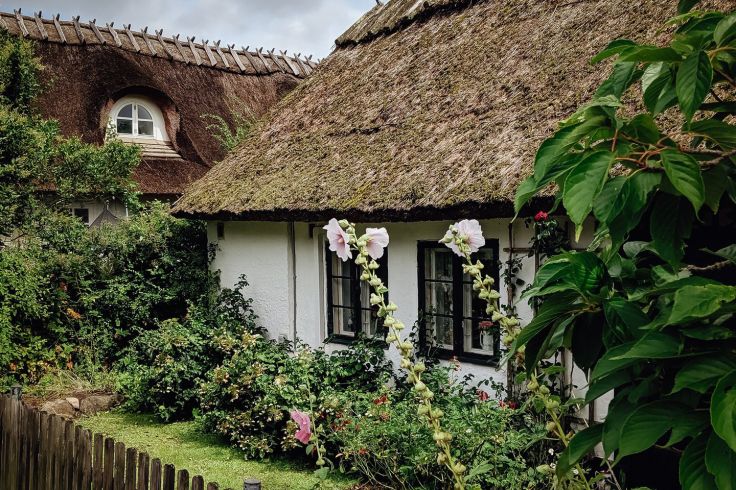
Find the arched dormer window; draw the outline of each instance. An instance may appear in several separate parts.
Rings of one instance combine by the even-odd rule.
[[[163,116],[157,105],[149,99],[141,96],[125,96],[117,101],[113,106],[110,113],[110,122],[114,125],[117,135],[122,139],[151,139],[165,141],[169,140],[165,128]]]

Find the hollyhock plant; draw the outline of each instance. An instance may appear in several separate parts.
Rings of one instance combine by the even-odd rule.
[[[465,257],[465,252],[460,247],[464,245],[469,249],[469,253],[475,253],[485,245],[485,241],[480,224],[476,219],[469,220],[465,219],[450,226],[446,234],[440,242],[445,244],[457,255],[461,257]]]
[[[295,438],[299,441],[304,444],[308,443],[311,437],[311,423],[309,415],[305,413],[298,410],[293,410],[290,415],[293,421],[297,424],[299,428],[295,434]]]
[[[358,240],[365,239],[366,243],[365,247],[370,257],[377,260],[383,256],[384,250],[389,245],[389,236],[385,227],[380,228],[366,228],[366,234]]]
[[[334,251],[341,260],[345,261],[352,258],[352,253],[350,248],[349,237],[347,233],[343,229],[335,218],[332,218],[323,228],[327,233],[327,237],[329,244],[329,250]]]

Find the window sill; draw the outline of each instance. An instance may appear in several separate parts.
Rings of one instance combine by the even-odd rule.
[[[355,342],[364,337],[358,337],[336,334],[332,334],[325,339],[324,343],[326,344],[351,345]],[[389,344],[383,341],[383,347],[385,351],[389,348]]]
[[[448,360],[455,358],[462,363],[486,366],[496,368],[498,368],[500,364],[500,356],[491,354],[466,353],[456,354],[452,351],[444,349],[438,349],[434,351],[438,358],[444,360]]]

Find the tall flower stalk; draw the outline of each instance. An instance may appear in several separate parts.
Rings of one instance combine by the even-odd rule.
[[[520,330],[520,321],[514,316],[507,316],[500,310],[500,293],[494,289],[494,279],[488,275],[481,274],[484,266],[480,260],[473,262],[471,254],[478,251],[485,243],[480,225],[477,220],[463,220],[450,226],[446,234],[440,242],[446,245],[465,261],[462,271],[473,278],[473,290],[477,292],[479,298],[486,302],[486,314],[490,316],[492,321],[499,324],[504,345],[510,346],[519,334]],[[573,433],[567,433],[563,427],[559,400],[553,395],[548,387],[539,383],[536,371],[531,376],[527,386],[530,392],[542,402],[550,419],[547,423],[546,427],[548,431],[561,441],[566,448],[569,444]],[[571,487],[576,488],[591,488],[581,465],[577,463],[571,475]],[[523,367],[524,355],[523,346],[514,353],[517,365]],[[544,465],[538,469],[544,473],[553,474],[553,468]]]
[[[432,401],[434,394],[421,379],[426,368],[423,362],[412,362],[413,343],[401,339],[401,332],[406,326],[394,316],[398,308],[395,303],[386,301],[387,288],[376,272],[379,267],[377,260],[383,255],[383,250],[388,244],[389,238],[385,228],[367,228],[365,234],[358,236],[355,229],[355,225],[345,220],[332,219],[325,228],[331,249],[344,261],[352,258],[352,252],[356,252],[355,262],[361,269],[360,280],[368,283],[372,289],[370,304],[378,307],[378,317],[383,319],[383,324],[390,330],[385,340],[396,347],[401,356],[400,366],[407,372],[407,381],[412,384],[418,399],[417,413],[433,429],[433,438],[438,449],[437,463],[443,465],[453,474],[454,490],[464,490],[466,467],[453,455],[451,447],[452,435],[443,429],[441,423],[443,411],[433,406]]]

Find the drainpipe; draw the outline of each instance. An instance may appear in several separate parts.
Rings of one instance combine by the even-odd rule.
[[[289,278],[289,302],[291,317],[290,321],[291,337],[291,341],[296,341],[297,335],[297,302],[296,277],[295,222],[288,222],[287,224],[288,246],[289,247],[287,260],[288,264]]]

